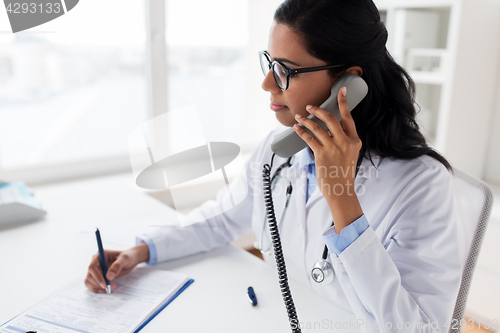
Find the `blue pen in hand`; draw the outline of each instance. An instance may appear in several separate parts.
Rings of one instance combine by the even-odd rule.
[[[109,281],[106,277],[107,271],[107,264],[105,255],[101,240],[100,233],[98,228],[97,227],[95,232],[98,246],[99,254],[99,258],[100,264],[105,282],[106,282],[106,291],[109,295],[111,292],[111,286]]]

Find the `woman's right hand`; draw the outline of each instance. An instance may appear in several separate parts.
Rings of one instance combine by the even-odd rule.
[[[108,267],[108,270],[106,276],[111,285],[112,290],[116,289],[116,284],[111,282],[115,278],[127,274],[139,263],[149,260],[149,250],[145,242],[124,251],[104,250]],[[106,284],[103,276],[98,253],[96,253],[92,258],[85,280],[86,287],[92,291],[98,293],[105,293]]]

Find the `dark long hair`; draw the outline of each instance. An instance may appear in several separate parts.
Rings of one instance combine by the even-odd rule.
[[[371,0],[286,0],[277,8],[273,19],[278,23],[285,24],[303,37],[306,49],[311,55],[330,64],[347,64],[344,68],[329,69],[331,76],[336,77],[352,66],[360,66],[363,70],[362,78],[366,81],[369,89],[366,97],[352,112],[358,134],[373,164],[370,151],[382,157],[389,157],[409,160],[426,154],[438,160],[449,170],[453,172],[452,166],[443,156],[427,145],[416,121],[415,96],[415,84],[406,71],[394,61],[385,47],[388,35],[377,8]]]

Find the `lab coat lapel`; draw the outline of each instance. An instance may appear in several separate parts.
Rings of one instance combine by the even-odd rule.
[[[305,254],[307,242],[306,221],[306,211],[305,204],[306,196],[305,191],[307,178],[304,170],[298,168],[298,161],[295,161],[289,171],[288,175],[293,187],[289,208],[289,212],[287,212],[286,219],[289,228],[282,230],[287,235],[282,238],[285,261],[294,263],[290,267],[290,275],[295,277],[304,284],[308,285],[309,274],[305,268]],[[291,267],[295,268],[293,275],[291,271]]]
[[[358,193],[359,189],[367,179],[371,179],[373,174],[375,174],[376,168],[371,164],[370,159],[364,158],[360,166],[360,170],[356,177],[355,184],[354,188],[356,189],[356,193]],[[306,210],[308,211],[311,207],[313,205],[321,198],[323,198],[323,195],[319,188],[320,187],[316,187],[312,194],[310,195],[309,199],[306,204]],[[374,158],[374,163],[376,164],[380,162],[378,158]],[[352,188],[349,190],[352,191]]]
[[[300,222],[300,225],[303,231],[305,230],[306,214],[306,210],[304,204],[306,200],[306,195],[305,190],[307,186],[307,178],[304,170],[300,170],[298,161],[296,161],[289,170],[288,177],[292,183],[293,188],[292,193],[291,200],[290,204],[294,206],[290,208],[295,214],[295,216],[289,216],[289,218],[293,218]]]
[[[311,206],[315,204],[315,202],[321,198],[323,198],[323,195],[320,190],[319,187],[316,187],[313,192],[310,196],[309,199],[306,204],[306,210],[308,210],[312,207]]]

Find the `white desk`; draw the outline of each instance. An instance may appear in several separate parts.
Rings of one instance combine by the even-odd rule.
[[[93,230],[97,225],[101,230],[105,247],[117,249],[129,247],[106,239],[106,231],[123,220],[124,227],[118,236],[123,237],[129,236],[128,245],[134,245],[134,234],[141,229],[145,230],[151,224],[164,223],[173,210],[158,201],[136,190],[129,176],[114,176],[34,188],[36,196],[48,212],[47,219],[0,230],[0,325],[37,302],[43,299],[73,279],[81,277],[82,283],[91,257],[97,250]],[[192,277],[196,281],[144,328],[142,332],[225,332],[229,331],[248,332],[290,332],[290,327],[278,284],[277,273],[262,261],[243,250],[231,245],[214,251],[159,264],[153,267],[180,272]],[[353,314],[342,309],[300,283],[290,280],[290,285],[300,321],[316,328],[308,331],[335,331],[334,327],[344,326],[343,332],[356,332],[351,326],[355,321]],[[257,307],[252,307],[245,296],[248,285],[254,287],[259,303]]]

